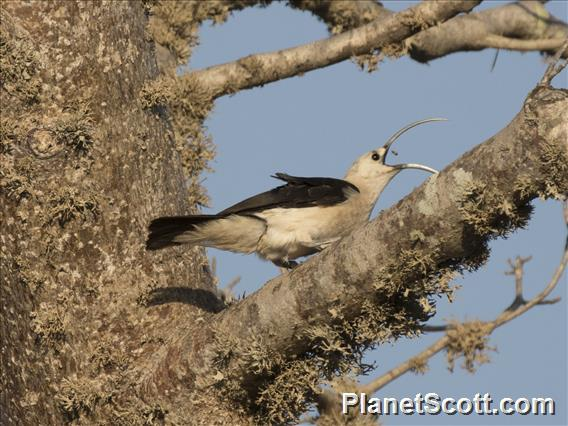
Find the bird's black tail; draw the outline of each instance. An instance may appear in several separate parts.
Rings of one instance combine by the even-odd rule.
[[[146,242],[146,250],[155,250],[181,244],[174,241],[176,237],[187,232],[191,232],[198,225],[220,217],[216,215],[194,215],[190,216],[162,217],[152,220],[148,228],[149,232],[148,238]]]

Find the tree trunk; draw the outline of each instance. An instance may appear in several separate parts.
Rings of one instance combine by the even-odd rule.
[[[148,111],[142,108],[138,95],[144,83],[158,74],[153,48],[146,35],[147,18],[143,3],[119,2],[63,2],[7,3],[2,4],[1,46],[1,177],[2,207],[1,230],[1,383],[0,424],[59,424],[76,418],[85,423],[139,424],[161,418],[167,410],[173,419],[188,414],[186,404],[177,405],[182,396],[145,397],[145,391],[134,386],[145,373],[145,364],[165,347],[173,334],[164,332],[176,326],[187,330],[221,307],[202,249],[173,249],[150,255],[144,249],[147,224],[152,217],[165,214],[186,214],[190,212],[184,188],[182,166],[164,110]]]
[[[0,424],[27,424],[217,424],[280,423],[293,420],[315,399],[322,380],[360,366],[363,351],[379,341],[419,333],[422,322],[432,314],[429,297],[447,293],[451,274],[479,265],[487,254],[485,242],[527,223],[532,197],[560,197],[568,191],[567,152],[565,133],[567,93],[542,84],[530,95],[520,113],[504,130],[467,154],[375,220],[303,266],[272,281],[254,295],[226,310],[201,248],[182,247],[149,253],[145,249],[147,223],[156,216],[189,214],[196,208],[187,200],[187,175],[192,183],[203,166],[203,151],[180,154],[180,145],[202,137],[199,128],[215,96],[203,82],[207,72],[185,76],[181,94],[172,89],[173,75],[156,81],[159,72],[153,45],[146,34],[148,18],[144,2],[60,2],[2,3],[0,34],[0,158],[1,231],[0,310]],[[427,24],[432,25],[473,7],[476,1],[419,4],[415,9],[439,11]],[[188,4],[195,27],[210,15],[196,13],[201,7],[226,13],[222,2]],[[406,19],[402,39],[421,29]],[[180,3],[165,2],[160,12],[175,14]],[[409,234],[398,231],[403,222],[413,226]],[[167,97],[169,110],[158,106]]]

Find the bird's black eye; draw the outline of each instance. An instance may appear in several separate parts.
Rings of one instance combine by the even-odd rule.
[[[380,155],[378,153],[374,152],[372,155],[372,160],[377,161],[380,159]]]

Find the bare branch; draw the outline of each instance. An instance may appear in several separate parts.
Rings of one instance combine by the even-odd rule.
[[[523,285],[524,265],[532,260],[532,256],[524,257],[517,256],[514,262],[509,258],[508,262],[512,270],[505,272],[505,275],[511,275],[515,277],[515,296],[512,302],[503,312],[504,313],[514,311],[520,307],[529,303],[524,299],[523,292]],[[447,324],[445,325],[426,325],[423,327],[423,331],[428,332],[440,332],[449,330],[456,327],[452,324]],[[557,298],[546,300],[539,300],[536,304],[543,305],[554,304],[561,300],[558,296]]]
[[[442,332],[446,331],[452,327],[451,325],[425,325],[422,329],[422,331],[427,332]]]
[[[568,25],[550,15],[539,1],[528,1],[498,7],[449,19],[459,12],[470,10],[475,5],[464,2],[426,2],[402,12],[395,14],[372,1],[325,1],[290,0],[292,7],[311,11],[327,23],[332,33],[339,35],[304,45],[275,52],[253,55],[228,63],[193,72],[181,78],[179,84],[191,79],[192,84],[199,83],[214,98],[295,76],[351,58],[357,58],[359,63],[367,63],[372,69],[378,59],[374,55],[382,49],[381,55],[400,56],[406,54],[420,62],[426,62],[459,51],[474,51],[489,48],[529,51],[551,52],[558,48],[568,36]],[[268,4],[268,0],[251,0],[238,5],[228,2],[221,8],[226,15],[230,11],[257,4]],[[217,12],[217,7],[200,12],[205,17]],[[183,37],[177,42],[187,51],[188,41]],[[194,28],[187,33],[192,34],[196,32]],[[187,57],[186,53],[177,56]]]
[[[205,87],[209,87],[214,98],[220,96],[297,75],[343,61],[353,56],[368,53],[387,45],[401,42],[408,37],[420,31],[444,21],[460,13],[470,11],[481,0],[462,0],[449,2],[425,2],[384,19],[377,19],[363,26],[326,39],[293,48],[245,57],[235,62],[228,63],[193,72],[189,76],[198,80]]]
[[[558,299],[547,301],[545,299],[556,286],[560,279],[568,261],[568,251],[565,250],[559,265],[549,283],[541,293],[528,302],[524,301],[522,295],[522,287],[523,265],[531,259],[517,257],[514,266],[514,270],[516,290],[516,296],[511,306],[494,320],[484,323],[487,327],[487,334],[491,334],[495,329],[518,317],[536,305],[548,304],[555,303]],[[367,394],[371,394],[376,392],[394,380],[412,369],[417,362],[423,363],[448,346],[450,339],[449,335],[445,335],[423,351],[394,368],[385,374],[378,377],[369,383],[359,387],[359,391]],[[452,328],[447,326],[446,330]]]
[[[568,36],[568,26],[563,22],[549,15],[543,4],[537,1],[525,1],[509,4],[454,18],[436,27],[431,28],[418,34],[407,41],[410,56],[420,62],[427,62],[455,52],[468,51],[476,51],[488,48],[494,48],[524,51],[533,50],[548,52],[556,50]]]
[[[559,303],[557,302],[561,301],[561,297],[555,297],[555,298],[544,300],[538,303],[538,305],[549,305]]]
[[[513,310],[522,305],[526,303],[523,296],[523,269],[524,265],[532,259],[532,256],[524,258],[518,256],[513,263],[509,258],[508,262],[512,269],[504,274],[509,275],[515,275],[515,297],[513,301],[507,310]]]
[[[417,361],[423,362],[437,354],[446,347],[450,339],[447,335],[445,335],[423,351],[394,368],[385,374],[377,378],[365,385],[361,385],[359,388],[361,393],[372,394],[412,369]]]
[[[568,52],[568,38],[565,39],[563,44],[557,51],[547,69],[543,77],[540,82],[541,85],[550,85],[552,79],[562,71],[566,66],[568,62],[568,59],[559,59],[562,57],[566,57]]]
[[[487,48],[491,48],[511,50],[522,51],[550,51],[558,49],[564,44],[566,38],[548,39],[542,39],[526,40],[518,39],[491,34],[485,37],[479,44]]]
[[[242,277],[238,276],[234,277],[231,281],[222,288],[219,279],[217,275],[217,262],[216,257],[213,257],[211,263],[211,275],[217,291],[216,292],[217,296],[227,305],[231,304],[239,298],[234,294],[234,289],[240,282]]]
[[[502,5],[479,13],[473,13],[463,16],[456,20],[452,19],[438,26],[436,31],[432,29],[422,36],[415,36],[408,44],[414,46],[410,51],[410,57],[422,62],[438,58],[454,51],[469,50],[478,50],[486,48],[506,49],[521,51],[553,51],[559,48],[568,34],[568,28],[564,22],[549,15],[542,3],[538,1],[524,1],[517,4]],[[336,34],[365,24],[376,18],[383,18],[394,13],[373,1],[348,1],[324,0],[316,2],[303,0],[294,0],[289,2],[293,7],[304,10],[309,10],[327,23],[330,32]]]
[[[487,324],[491,325],[491,331],[500,326],[518,317],[536,305],[556,303],[553,301],[545,301],[546,298],[552,291],[558,283],[565,269],[568,262],[568,250],[564,250],[562,258],[551,280],[542,292],[529,301],[521,305],[515,309],[507,309],[493,321]]]

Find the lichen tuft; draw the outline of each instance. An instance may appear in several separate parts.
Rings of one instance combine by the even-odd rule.
[[[53,125],[51,130],[56,136],[57,142],[70,149],[77,154],[83,155],[88,153],[94,144],[94,121],[87,102],[80,102],[65,108],[60,117]]]
[[[49,206],[48,210],[49,222],[53,223],[57,222],[62,227],[74,219],[79,218],[85,221],[90,218],[95,219],[100,215],[99,204],[97,200],[94,196],[86,196],[81,194],[77,191],[68,189],[53,194],[48,201]]]
[[[30,313],[31,323],[31,328],[36,337],[36,342],[41,345],[54,350],[57,353],[66,338],[66,318],[64,312],[58,307],[43,303],[39,309]]]
[[[91,415],[96,407],[102,404],[109,403],[112,398],[112,394],[105,392],[100,389],[100,382],[96,380],[83,379],[75,380],[63,379],[59,392],[56,396],[56,400],[61,410],[68,421],[78,420],[81,416],[87,416]]]
[[[546,143],[542,145],[541,158],[541,169],[546,179],[542,187],[538,192],[539,197],[543,199],[553,198],[556,199],[565,199],[568,195],[568,154],[565,145],[563,148],[560,144]]]
[[[471,373],[475,372],[477,365],[488,363],[490,359],[486,352],[490,350],[494,351],[496,349],[488,345],[488,338],[490,330],[486,324],[480,321],[473,321],[465,323],[450,322],[451,328],[446,332],[449,338],[449,342],[446,348],[448,367],[450,371],[454,371],[455,362],[458,358],[463,357],[463,362],[462,367]]]
[[[141,100],[144,107],[154,109],[165,106],[171,115],[174,134],[175,147],[180,156],[187,181],[189,199],[192,205],[207,205],[208,199],[205,191],[200,184],[199,177],[204,170],[209,170],[209,162],[215,155],[213,144],[203,125],[205,119],[213,108],[213,100],[211,94],[191,74],[183,77],[163,77],[147,85],[142,91]]]
[[[28,104],[38,102],[41,91],[41,81],[39,77],[40,65],[36,49],[33,43],[13,28],[11,20],[4,11],[0,11],[2,25],[0,25],[0,88],[4,90],[11,96],[15,97]]]
[[[20,203],[23,199],[30,198],[34,192],[29,177],[18,173],[12,168],[8,168],[4,169],[0,169],[0,194],[5,194],[9,198],[13,200],[17,203]]]
[[[514,230],[518,228],[524,228],[527,224],[530,218],[532,211],[532,206],[527,203],[516,203],[509,198],[503,195],[502,191],[492,188],[489,184],[474,180],[463,186],[463,192],[459,204],[459,210],[465,223],[475,236],[486,238],[506,237]]]

